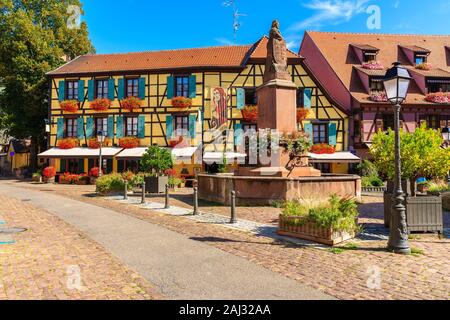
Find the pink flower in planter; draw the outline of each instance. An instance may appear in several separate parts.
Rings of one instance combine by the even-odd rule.
[[[426,96],[425,100],[432,103],[447,104],[449,104],[450,102],[450,93],[448,92],[439,92],[435,93],[431,93]]]
[[[384,70],[384,66],[380,62],[374,61],[370,61],[372,62],[367,62],[362,64],[362,66],[364,69],[375,70]]]
[[[388,101],[386,93],[384,91],[382,92],[372,92],[370,96],[370,99],[375,102],[386,102]]]

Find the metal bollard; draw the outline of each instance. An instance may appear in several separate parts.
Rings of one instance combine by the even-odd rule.
[[[236,193],[237,192],[233,191],[231,193],[231,217],[230,224],[235,224],[237,223],[236,212]]]
[[[124,182],[125,187],[124,185],[124,200],[128,200],[128,182],[126,179]]]
[[[142,187],[142,197],[141,204],[145,204],[146,202],[146,186],[145,182],[143,182]]]
[[[169,185],[166,185],[165,188],[165,205],[164,209],[168,209],[170,208],[169,201]]]
[[[193,202],[194,210],[193,215],[198,215],[198,187],[194,187],[194,198]]]

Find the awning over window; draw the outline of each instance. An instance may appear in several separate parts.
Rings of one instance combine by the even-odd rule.
[[[183,161],[190,161],[199,148],[200,147],[187,147],[183,148],[175,148],[171,150],[172,154],[175,158],[176,160]]]
[[[203,160],[205,163],[212,164],[214,163],[219,164],[223,163],[224,157],[224,153],[220,152],[206,152],[203,157]],[[230,152],[226,152],[228,153],[225,153],[227,162],[241,161],[245,161],[246,155],[246,154]]]
[[[361,159],[355,155],[349,152],[337,152],[333,154],[315,154],[309,153],[310,163],[357,163],[361,162]]]
[[[38,155],[39,158],[51,159],[56,158],[68,158],[72,159],[77,158],[99,158],[100,149],[82,148],[75,148],[67,150],[57,148],[53,148]],[[105,158],[112,158],[118,154],[123,150],[122,148],[104,147],[102,150],[102,156]]]
[[[149,148],[134,148],[132,149],[125,149],[116,156],[117,160],[140,160],[147,150]]]

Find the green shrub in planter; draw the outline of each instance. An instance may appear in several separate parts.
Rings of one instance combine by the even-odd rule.
[[[97,179],[96,185],[98,193],[105,194],[119,192],[123,192],[125,186],[123,178],[121,174],[113,173],[114,174],[105,175]]]

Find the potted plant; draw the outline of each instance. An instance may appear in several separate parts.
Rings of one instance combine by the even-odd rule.
[[[74,181],[74,175],[70,173],[67,172],[65,173],[59,177],[59,184],[66,185],[72,184]]]
[[[286,132],[282,134],[280,141],[280,146],[282,146],[289,155],[291,160],[298,159],[306,159],[301,162],[307,161],[308,157],[307,152],[311,148],[311,144],[310,139],[306,133],[302,131],[294,131],[292,132]]]
[[[58,148],[60,149],[67,150],[72,149],[78,146],[79,144],[79,140],[74,138],[66,138],[58,141]]]
[[[176,108],[183,108],[181,109],[190,108],[192,105],[192,99],[184,97],[173,97],[171,101],[173,107]]]
[[[56,170],[54,167],[46,167],[43,171],[43,179],[44,183],[53,183],[55,182]]]
[[[138,147],[140,143],[139,139],[135,137],[127,137],[119,139],[119,145],[121,148],[128,149],[133,149]]]
[[[87,144],[90,149],[99,149],[100,147],[100,143],[97,138],[90,138]],[[103,146],[109,146],[111,143],[111,139],[107,138],[106,138],[103,144]]]
[[[36,183],[42,183],[42,174],[39,172],[37,172],[33,174],[32,177],[32,181]]]
[[[89,185],[90,183],[90,178],[89,176],[85,174],[82,174],[77,176],[77,179],[73,182],[77,185]]]
[[[121,99],[121,104],[122,108],[131,112],[135,110],[140,109],[142,106],[142,100],[137,97],[130,96],[122,100]]]
[[[308,200],[296,201],[290,201],[285,204],[282,214],[280,216],[278,234],[288,236],[309,240],[332,246],[348,240],[354,238],[360,229],[357,222],[359,214],[357,205],[353,199],[342,199],[335,195],[327,201]]]
[[[422,63],[421,63],[415,66],[416,69],[421,70],[428,71],[432,70],[432,65],[433,64],[424,62]]]
[[[89,171],[90,183],[94,185],[95,185],[99,176],[100,170],[100,168],[98,167],[94,167]]]
[[[180,178],[179,188],[183,188],[182,189],[186,187],[186,179],[184,178]]]
[[[315,145],[310,148],[311,153],[318,154],[334,154],[336,151],[335,147],[327,144],[317,144]]]
[[[149,147],[145,154],[144,154],[140,163],[140,167],[142,171],[155,175],[153,176],[145,178],[146,187],[146,191],[150,193],[161,193],[165,192],[165,187],[169,182],[168,176],[164,175],[165,171],[173,167],[173,162],[171,152],[165,148],[162,148],[158,146],[154,145],[154,146]]]
[[[242,114],[244,121],[249,122],[256,122],[258,118],[258,107],[256,106],[246,105],[242,111]]]
[[[61,110],[67,112],[71,113],[75,113],[78,112],[79,108],[79,104],[78,101],[74,100],[67,100],[60,102],[60,106]]]
[[[111,100],[110,100],[106,98],[98,98],[96,99],[90,103],[90,108],[93,110],[101,112],[102,111],[106,111],[110,108],[112,104]]]
[[[310,111],[304,108],[298,108],[297,111],[297,123],[302,123],[307,117]]]
[[[181,136],[179,137],[173,138],[168,141],[169,146],[172,148],[174,148],[180,144],[182,144],[184,140],[185,139]]]
[[[444,193],[450,192],[450,187],[449,183],[443,180],[436,180],[428,183],[428,187],[426,191],[427,191],[429,195],[437,196],[441,196]]]

